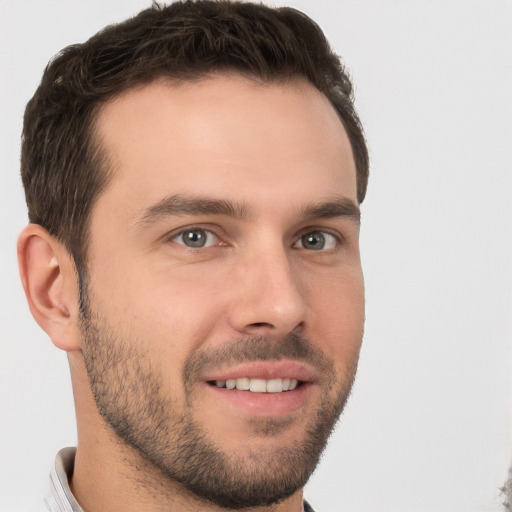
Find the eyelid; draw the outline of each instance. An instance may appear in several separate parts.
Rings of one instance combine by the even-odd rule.
[[[211,225],[197,224],[192,224],[187,226],[183,226],[172,231],[168,233],[164,236],[164,240],[175,243],[179,245],[187,248],[193,250],[198,250],[207,248],[212,247],[216,245],[226,245],[222,237],[218,233],[219,230],[215,226]],[[199,248],[190,247],[181,242],[177,242],[176,239],[180,236],[189,231],[195,231],[193,230],[203,231],[214,237],[216,243],[209,244]],[[223,244],[219,244],[220,241]]]
[[[316,251],[319,253],[323,252],[327,252],[335,250],[341,246],[345,241],[345,239],[341,233],[335,230],[330,229],[323,227],[324,228],[312,227],[302,229],[298,234],[296,240],[291,247],[295,248],[308,250],[302,247],[296,247],[301,241],[302,237],[308,234],[315,233],[320,233],[334,238],[336,242],[336,247],[328,249],[323,249]]]
[[[165,241],[177,243],[178,245],[186,247],[193,250],[197,250],[210,247],[217,245],[230,245],[225,242],[225,236],[219,234],[220,229],[217,225],[207,224],[190,224],[192,225],[182,226],[173,230],[162,237]],[[317,252],[326,252],[334,250],[345,243],[345,237],[337,230],[324,227],[314,227],[310,226],[300,230],[296,237],[295,241],[292,245],[292,248],[302,249],[302,247],[297,247],[303,236],[312,233],[321,233],[333,237],[336,241],[336,247],[331,249],[322,249]],[[184,244],[185,243],[176,242],[176,238],[188,231],[192,231],[195,230],[199,230],[207,232],[215,238],[216,242],[199,248],[190,247]]]

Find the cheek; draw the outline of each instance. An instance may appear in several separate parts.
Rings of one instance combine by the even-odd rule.
[[[315,320],[313,328],[313,335],[317,337],[325,353],[335,360],[351,365],[357,361],[362,340],[364,324],[364,289],[362,273],[358,272],[347,276],[341,276],[336,279],[330,279],[328,285],[316,290],[314,300],[316,312],[314,316]]]
[[[176,363],[183,362],[190,353],[207,338],[218,321],[223,307],[218,298],[219,283],[213,278],[206,279],[203,273],[192,273],[184,268],[153,268],[151,264],[141,265],[131,264],[124,267],[124,271],[109,272],[101,274],[97,273],[91,285],[93,290],[95,307],[99,308],[103,317],[107,317],[119,332],[125,333],[137,343],[142,343],[154,353],[160,355],[163,363],[170,360]]]

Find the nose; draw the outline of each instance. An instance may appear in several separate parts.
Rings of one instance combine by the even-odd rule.
[[[241,264],[237,265],[232,285],[236,291],[232,295],[232,305],[229,312],[229,322],[232,328],[244,335],[260,335],[271,334],[277,336],[284,336],[292,332],[302,332],[305,326],[307,309],[304,283],[301,282],[300,272],[296,269],[285,250],[282,246],[273,251],[268,250],[254,255]]]

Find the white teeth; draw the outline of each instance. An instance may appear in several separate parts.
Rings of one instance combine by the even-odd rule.
[[[282,379],[271,379],[266,382],[266,391],[269,393],[273,393],[282,392],[283,389],[282,384]]]
[[[239,378],[237,379],[236,380],[236,387],[238,390],[242,390],[246,391],[250,389],[250,379],[248,378]]]
[[[295,389],[298,385],[298,379],[281,378],[265,380],[267,379],[247,378],[236,378],[238,379],[218,380],[214,381],[214,385],[220,388],[226,388],[230,390],[236,389],[243,391],[248,391],[260,393],[279,393],[283,391],[290,391]]]
[[[250,391],[253,392],[267,392],[266,381],[265,379],[250,379]]]

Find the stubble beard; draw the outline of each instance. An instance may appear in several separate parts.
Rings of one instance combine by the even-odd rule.
[[[164,393],[162,370],[153,365],[142,343],[135,343],[128,333],[116,332],[108,322],[90,309],[87,296],[82,285],[81,310],[81,330],[83,341],[83,355],[92,393],[99,412],[118,440],[138,453],[143,464],[135,464],[138,482],[163,490],[180,485],[195,497],[225,508],[238,509],[275,504],[289,497],[303,487],[313,472],[348,398],[356,372],[357,361],[344,378],[336,374],[333,363],[303,337],[292,334],[279,342],[265,337],[239,339],[216,352],[195,352],[190,355],[183,369],[182,377],[185,396],[185,408]],[[301,441],[278,447],[251,449],[248,438],[244,454],[227,453],[215,443],[215,435],[206,426],[198,425],[193,416],[195,380],[200,371],[209,365],[260,360],[278,360],[284,358],[306,360],[325,376],[331,376],[323,382],[321,404],[311,417]],[[248,428],[255,434],[273,436],[286,433],[287,419],[252,420]],[[144,481],[144,470],[149,467],[157,470],[162,477],[159,484],[153,479]]]

